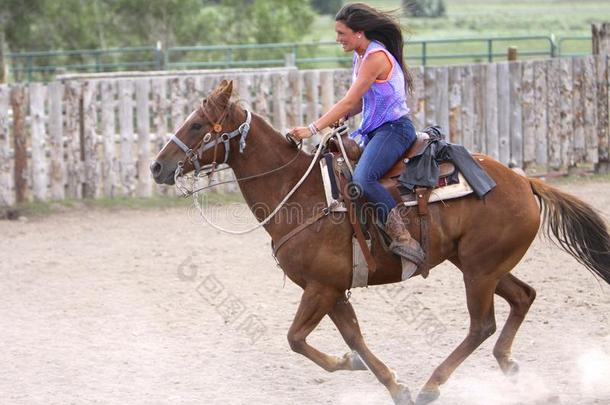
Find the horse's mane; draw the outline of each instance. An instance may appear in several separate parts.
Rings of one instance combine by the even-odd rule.
[[[235,90],[230,100],[228,106],[225,106],[224,101],[221,96],[223,94],[221,89],[216,89],[211,93],[202,102],[201,108],[209,108],[216,116],[220,115],[225,108],[232,109],[236,107],[247,111],[246,101],[240,97],[238,93]],[[275,128],[269,121],[259,114],[250,109],[251,115],[258,117],[263,130],[266,133],[270,133],[282,139],[288,145],[289,145],[281,131]],[[301,153],[305,155],[312,155],[304,150]]]

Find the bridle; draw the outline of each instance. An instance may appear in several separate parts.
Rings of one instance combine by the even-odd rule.
[[[246,147],[246,141],[251,125],[252,114],[249,110],[245,110],[246,114],[246,119],[235,131],[221,133],[223,129],[222,123],[228,115],[229,107],[225,109],[217,121],[211,120],[204,108],[202,103],[198,110],[198,113],[208,119],[209,122],[215,122],[212,126],[212,131],[206,133],[195,147],[191,148],[182,141],[173,133],[169,142],[174,142],[184,153],[193,166],[195,171],[195,175],[198,176],[200,172],[209,170],[212,174],[219,164],[225,164],[228,162],[230,150],[230,141],[237,136],[241,136],[239,143],[239,150],[242,155]],[[202,167],[199,160],[207,150],[214,148],[214,154],[212,163]],[[225,151],[224,161],[217,163],[217,152],[218,146],[222,141]],[[175,178],[182,175],[184,162],[180,161],[176,169]],[[217,135],[212,142],[213,133]]]
[[[219,163],[216,161],[217,155],[217,147],[222,141],[225,151],[224,161],[219,164],[226,164],[228,162],[230,150],[230,141],[237,136],[241,136],[239,143],[239,151],[242,155],[246,147],[246,141],[251,126],[252,116],[250,110],[245,110],[246,118],[244,122],[234,131],[222,133],[222,123],[227,116],[231,105],[225,109],[216,123],[212,125],[212,131],[217,135],[212,143],[211,139],[213,135],[211,132],[206,133],[193,149],[189,147],[174,134],[173,134],[168,142],[173,142],[185,153],[186,157],[193,165],[196,179],[202,171],[206,174],[210,180],[208,185],[196,189],[188,190],[183,186],[178,186],[184,196],[193,195],[206,189],[219,186],[224,184],[249,180],[265,176],[280,171],[294,163],[301,153],[303,144],[302,141],[296,141],[288,132],[285,136],[286,140],[298,149],[296,154],[290,161],[283,165],[268,171],[244,177],[226,181],[212,183],[211,179],[214,173],[230,168],[229,167],[218,169]],[[199,160],[203,155],[203,153],[214,147],[214,154],[212,163],[202,166]],[[174,180],[176,185],[178,185],[178,181],[183,175],[184,162],[179,160],[174,175]],[[205,99],[198,110],[197,113],[208,119],[209,122],[213,122],[203,107],[204,107]]]

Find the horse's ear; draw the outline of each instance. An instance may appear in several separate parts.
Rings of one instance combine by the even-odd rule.
[[[228,80],[222,80],[216,90],[218,101],[224,105],[227,105],[232,94],[233,90],[233,80],[226,81]]]
[[[223,79],[217,86],[214,92],[219,94],[225,92],[232,93],[233,87],[233,81],[231,80],[225,80]]]

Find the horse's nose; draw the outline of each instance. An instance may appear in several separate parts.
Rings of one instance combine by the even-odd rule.
[[[155,179],[158,178],[161,173],[163,169],[163,165],[159,162],[157,161],[153,161],[150,166],[150,170],[152,174]]]

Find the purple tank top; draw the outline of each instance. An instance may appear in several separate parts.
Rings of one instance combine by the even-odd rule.
[[[409,113],[406,101],[405,81],[402,69],[392,54],[386,49],[384,45],[376,41],[371,41],[365,52],[360,64],[373,52],[384,52],[388,57],[392,63],[392,68],[389,76],[387,80],[379,81],[375,81],[363,96],[362,103],[362,121],[360,127],[350,135],[353,137],[361,136],[360,145],[364,146],[368,143],[368,139],[366,135],[385,123],[396,120],[401,117]],[[352,81],[353,83],[357,77],[357,72],[356,67],[358,59],[358,55],[354,51]]]

